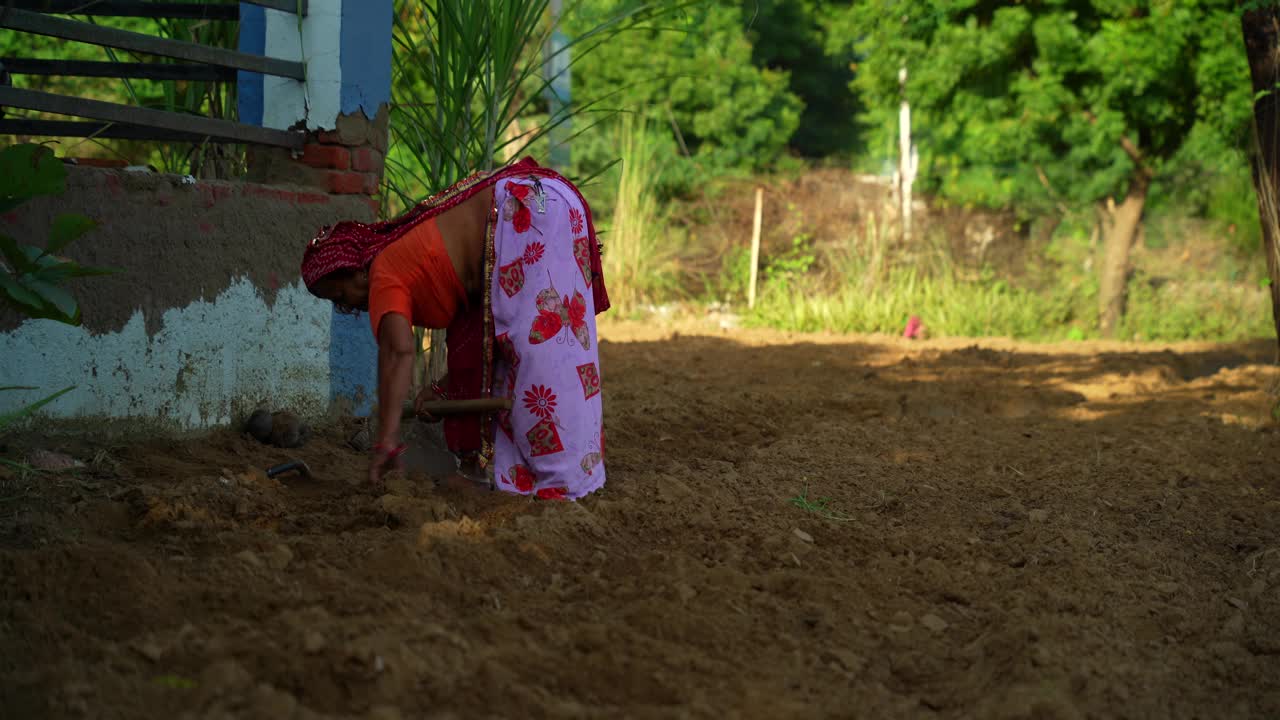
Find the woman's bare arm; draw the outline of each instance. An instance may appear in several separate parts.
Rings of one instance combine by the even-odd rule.
[[[397,313],[388,313],[381,319],[379,330],[378,375],[379,443],[388,448],[396,447],[400,441],[400,429],[403,407],[409,393],[415,356],[414,337],[411,326],[405,317]]]

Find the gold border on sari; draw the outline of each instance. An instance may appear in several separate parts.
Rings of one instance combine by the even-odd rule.
[[[492,397],[495,332],[495,324],[492,304],[493,276],[496,259],[495,236],[498,219],[498,188],[494,187],[490,211],[485,233],[484,266],[485,280],[488,286],[483,294],[483,316],[484,328],[482,342],[482,397],[488,398]],[[481,419],[481,449],[480,466],[487,469],[491,466],[494,452],[493,427],[494,418],[492,414],[484,414]]]

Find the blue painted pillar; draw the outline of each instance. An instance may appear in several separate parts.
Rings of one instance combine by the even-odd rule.
[[[306,64],[306,80],[302,82],[252,73],[240,73],[238,103],[241,122],[282,129],[296,127],[301,120],[309,132],[340,130],[364,123],[376,129],[375,119],[388,108],[391,95],[393,0],[310,0],[306,18],[241,2],[240,50],[300,62]],[[329,345],[330,399],[348,406],[358,416],[368,416],[377,400],[377,349],[367,315],[345,315],[334,312],[331,317]],[[317,228],[299,228],[299,257],[304,243]]]
[[[391,0],[342,0],[340,42],[340,79],[338,87],[340,112],[345,116],[363,115],[365,121],[370,122],[389,104],[391,93],[393,10]],[[377,344],[367,315],[344,315],[336,312],[332,315],[330,361],[332,401],[349,402],[356,416],[368,416],[377,400]]]
[[[347,405],[356,417],[365,417],[370,414],[377,400],[377,345],[374,339],[367,314],[345,315],[335,310],[331,316],[330,337],[330,401]]]
[[[237,97],[239,122],[259,126],[263,125],[263,75],[239,70],[237,74]],[[265,53],[266,35],[266,20],[264,7],[241,2],[240,7],[239,38],[239,51],[261,55]]]

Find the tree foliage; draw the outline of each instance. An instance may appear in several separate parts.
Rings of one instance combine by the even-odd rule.
[[[1239,142],[1247,130],[1250,86],[1240,43],[1237,11],[1232,0],[1047,0],[1013,5],[975,0],[864,0],[840,15],[829,47],[835,52],[852,46],[863,56],[854,85],[869,107],[865,118],[875,138],[871,147],[888,156],[896,132],[900,67],[910,70],[905,95],[913,104],[914,133],[921,150],[921,180],[926,188],[959,202],[1030,209],[1052,203],[1087,204],[1123,194],[1142,163],[1157,175],[1168,170],[1194,129],[1208,130],[1226,142]]]
[[[651,27],[632,30],[614,42],[603,44],[574,67],[574,103],[595,101],[613,107],[644,112],[655,126],[670,127],[689,154],[716,167],[767,168],[782,152],[798,125],[803,103],[788,88],[789,74],[752,65],[752,46],[744,29],[744,9],[733,3],[707,3]],[[565,14],[566,31],[574,37],[616,11],[621,0],[585,0]]]
[[[748,37],[752,45],[752,61],[758,67],[787,72],[789,79],[789,89],[805,104],[797,127],[788,146],[799,155],[810,158],[849,157],[861,150],[861,134],[857,118],[861,113],[861,104],[851,85],[856,56],[852,47],[843,45],[828,52],[833,17],[851,7],[851,0],[754,0],[742,4]]]

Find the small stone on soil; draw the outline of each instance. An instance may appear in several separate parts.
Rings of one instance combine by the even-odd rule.
[[[820,657],[821,660],[829,664],[834,663],[848,672],[853,673],[859,673],[863,668],[866,662],[860,657],[847,649],[838,648],[823,651]]]
[[[306,633],[303,640],[305,652],[309,654],[315,654],[323,650],[326,646],[326,641],[323,635],[318,632],[313,630]]]
[[[1037,523],[1042,523],[1048,520],[1048,511],[1041,509],[1034,509],[1029,511],[1028,516],[1030,522]]]
[[[1227,602],[1234,607],[1240,610],[1245,610],[1248,606],[1247,602],[1241,599],[1233,597],[1227,598]]]
[[[946,621],[934,614],[926,614],[920,618],[920,623],[930,630],[936,633],[941,632],[947,629],[949,625]]]
[[[159,661],[163,654],[163,649],[153,640],[148,639],[144,640],[137,640],[130,644],[130,647],[147,659],[153,662]]]
[[[797,528],[793,530],[793,535],[800,540],[807,543],[814,543],[813,537],[809,533]]]
[[[84,463],[66,454],[40,450],[33,450],[26,460],[35,469],[47,472],[61,472],[85,467]]]
[[[283,570],[292,562],[294,556],[288,546],[282,544],[276,546],[266,554],[266,558],[268,565],[273,569],[278,571]]]
[[[1243,613],[1237,612],[1223,625],[1223,634],[1230,636],[1238,636],[1243,634],[1245,629],[1245,619]]]
[[[675,588],[682,603],[686,603],[697,596],[697,591],[689,585],[685,583],[678,583]]]
[[[263,563],[260,557],[248,549],[236,554],[236,558],[249,565],[255,567],[262,567]]]

